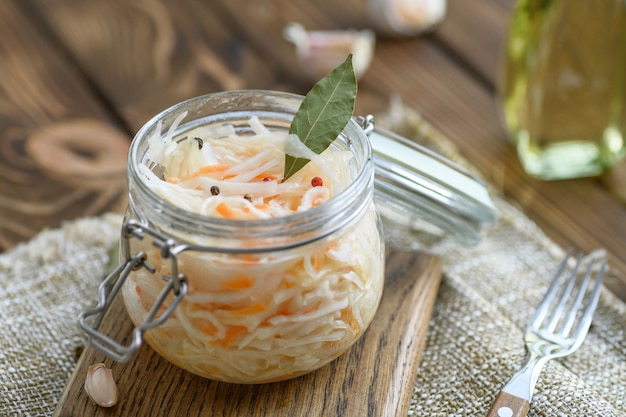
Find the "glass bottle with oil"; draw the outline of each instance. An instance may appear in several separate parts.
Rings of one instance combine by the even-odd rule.
[[[522,165],[528,174],[546,180],[582,177],[599,175],[620,161],[626,152],[626,0],[518,0],[512,16],[502,64],[499,91],[505,125],[512,141],[515,145]]]

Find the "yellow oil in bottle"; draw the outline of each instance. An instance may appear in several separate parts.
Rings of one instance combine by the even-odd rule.
[[[559,179],[598,175],[615,165],[625,156],[626,113],[626,0],[519,0],[513,12],[502,65],[499,92],[505,124],[526,172],[541,179]]]

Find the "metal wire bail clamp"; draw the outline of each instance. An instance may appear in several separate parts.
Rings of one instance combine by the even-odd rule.
[[[79,316],[79,325],[88,335],[88,341],[98,350],[114,360],[126,363],[141,346],[143,333],[148,330],[164,323],[172,314],[187,292],[188,286],[184,275],[178,273],[177,254],[185,250],[184,246],[177,245],[175,241],[166,237],[134,220],[129,220],[123,225],[121,242],[122,246],[122,253],[126,254],[126,260],[117,267],[103,280],[98,289],[98,303],[96,307],[82,312]],[[163,279],[167,282],[143,322],[134,328],[130,345],[124,346],[98,330],[102,320],[125,281],[133,270],[144,268],[151,273],[157,272],[148,262],[147,256],[144,252],[140,251],[131,256],[129,239],[136,238],[141,240],[147,235],[153,238],[153,244],[160,249],[160,257],[171,261],[171,275],[163,275]],[[155,317],[171,292],[174,296],[172,302],[159,317]],[[89,324],[87,318],[95,316],[92,326]]]

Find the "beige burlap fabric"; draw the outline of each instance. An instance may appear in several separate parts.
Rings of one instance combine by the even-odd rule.
[[[460,247],[448,239],[432,240],[424,244],[425,239],[407,238],[406,231],[394,231],[391,241],[441,256],[445,274],[433,312],[425,349],[416,381],[409,416],[480,416],[485,414],[498,391],[521,363],[524,356],[523,331],[565,252],[554,245],[518,211],[498,200],[501,216],[495,227],[489,229],[480,244],[472,248]],[[584,344],[576,353],[557,362],[550,362],[540,377],[530,409],[529,416],[626,416],[626,306],[610,292],[604,291],[591,329]],[[388,224],[387,231],[393,232]]]
[[[121,218],[115,215],[108,215],[98,218],[78,220],[67,224],[61,229],[42,232],[32,240],[0,255],[0,416],[50,416],[76,364],[76,358],[87,340],[77,326],[77,316],[84,307],[93,304],[96,288],[102,277],[108,259],[107,250],[119,237]]]
[[[431,322],[409,412],[410,416],[484,416],[498,390],[520,364],[524,355],[522,338],[525,325],[547,286],[563,252],[517,209],[495,197],[501,216],[495,225],[487,229],[480,244],[471,248],[459,246],[449,238],[398,229],[387,222],[386,229],[389,244],[407,245],[440,256],[443,262],[444,275]],[[76,364],[75,357],[86,339],[75,324],[79,311],[92,304],[98,283],[108,261],[107,248],[118,239],[120,216],[107,215],[68,223],[58,230],[44,231],[31,241],[0,255],[0,416],[46,416],[51,414]],[[589,336],[579,351],[563,360],[550,362],[540,377],[530,411],[529,416],[626,416],[626,305],[607,291],[603,291]],[[420,135],[433,139],[437,133],[419,121]]]

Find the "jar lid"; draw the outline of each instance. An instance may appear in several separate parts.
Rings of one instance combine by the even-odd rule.
[[[475,175],[464,168],[437,153],[391,131],[375,126],[371,116],[356,118],[370,139],[374,155],[375,173],[375,200],[380,213],[392,221],[416,230],[422,230],[424,222],[439,229],[464,245],[472,245],[480,242],[482,226],[486,224],[493,224],[497,217],[497,210],[491,199],[485,183]]]

